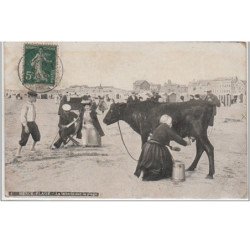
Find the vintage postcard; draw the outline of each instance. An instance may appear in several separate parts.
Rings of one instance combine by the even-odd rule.
[[[21,43],[5,42],[3,46],[3,85],[2,102],[4,106],[3,121],[3,200],[42,199],[168,199],[172,200],[187,199],[248,199],[247,138],[247,42],[122,42],[118,43],[52,42],[26,42]]]

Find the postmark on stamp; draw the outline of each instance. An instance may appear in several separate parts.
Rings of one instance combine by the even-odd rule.
[[[50,44],[24,44],[24,52],[23,56],[20,61],[18,68],[19,78],[24,86],[29,89],[38,92],[47,92],[51,90],[56,87],[62,78],[63,72],[63,68],[62,63],[58,55],[58,46]]]
[[[24,55],[23,76],[23,83],[34,84],[38,83],[43,84],[47,84],[54,85],[55,83],[56,70],[57,50],[57,45],[35,45],[25,44],[24,47],[25,51]]]

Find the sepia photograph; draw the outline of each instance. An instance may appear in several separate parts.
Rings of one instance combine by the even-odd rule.
[[[1,187],[0,222],[1,249],[35,250],[56,249],[116,249],[123,250],[134,249],[153,250],[174,249],[210,250],[216,248],[231,250],[249,248],[249,189],[249,116],[248,85],[250,62],[249,4],[243,0],[223,2],[214,0],[206,1],[188,0],[168,1],[164,0],[90,1],[59,1],[44,0],[40,3],[13,0],[1,2],[0,31],[1,133]]]
[[[3,169],[4,191],[4,200],[18,199],[63,199],[160,200],[248,200],[247,151],[247,43],[243,42],[78,42],[4,42],[3,46],[4,112],[3,122],[4,130],[4,164]]]

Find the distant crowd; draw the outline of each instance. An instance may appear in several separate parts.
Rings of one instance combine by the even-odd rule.
[[[148,100],[155,102],[182,102],[187,101],[206,100],[208,92],[214,96],[218,99],[216,95],[211,92],[213,91],[209,90],[203,94],[194,94],[176,95],[172,92],[173,96],[169,95],[165,93],[159,93],[155,91],[151,92],[144,92],[146,93],[140,92],[140,93],[133,91],[128,94],[120,94],[120,93],[100,95],[92,94],[85,94],[84,96],[88,96],[97,106],[99,102],[103,103],[108,107],[113,103],[121,102],[134,103],[143,101]],[[38,94],[37,99],[53,99],[57,105],[62,99],[64,95],[69,98],[74,97],[80,97],[81,99],[82,95],[78,93],[66,92],[62,93],[44,93]],[[221,97],[220,101],[223,106],[229,106],[240,102],[240,98],[238,96],[234,96],[226,100]],[[5,93],[5,98],[11,99],[22,100],[28,94],[14,93],[9,93]]]

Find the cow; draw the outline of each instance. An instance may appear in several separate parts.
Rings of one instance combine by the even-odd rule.
[[[173,122],[173,127],[178,134],[182,137],[193,137],[196,141],[196,155],[193,162],[187,170],[188,171],[194,171],[204,151],[206,152],[209,160],[209,172],[206,178],[208,179],[212,179],[215,172],[214,163],[214,148],[207,136],[207,130],[209,122],[213,114],[213,105],[207,101],[199,100],[192,102],[191,101],[175,103],[160,103],[146,100],[135,104],[119,103],[115,103],[111,105],[109,110],[103,120],[106,125],[109,125],[122,120],[129,124],[131,128],[141,136],[142,146],[147,140],[149,135],[159,124],[160,117],[164,114],[171,115]]]

